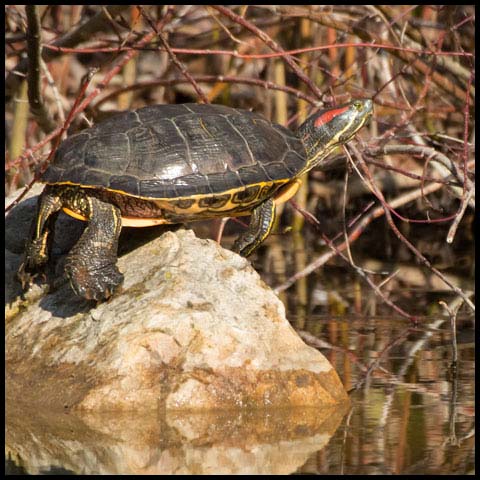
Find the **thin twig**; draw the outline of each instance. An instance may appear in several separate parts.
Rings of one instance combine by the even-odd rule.
[[[355,390],[361,387],[364,383],[368,381],[369,377],[372,375],[373,371],[379,367],[380,363],[387,352],[389,351],[396,345],[402,341],[404,341],[412,331],[411,327],[405,329],[383,349],[378,355],[371,363],[362,379],[360,377],[352,390]]]
[[[278,85],[271,81],[255,78],[251,78],[239,76],[227,75],[195,75],[191,77],[198,83],[227,83],[253,85],[269,90],[277,90],[285,92],[297,98],[304,100],[312,105],[317,105],[318,103],[316,99],[304,93],[293,87],[288,86]],[[182,78],[175,78],[171,79],[159,79],[150,81],[138,82],[134,85],[119,88],[103,97],[96,103],[96,107],[105,102],[108,101],[122,93],[130,91],[139,90],[147,88],[153,88],[157,86],[171,86],[184,83],[190,83],[189,80]]]
[[[55,129],[56,125],[43,101],[41,91],[41,28],[36,5],[27,4],[25,8],[28,22],[27,31],[27,43],[28,73],[27,77],[28,85],[28,94],[30,109],[40,127],[45,133],[49,133]]]
[[[69,48],[89,39],[96,33],[103,30],[107,30],[111,27],[110,22],[102,9],[97,14],[71,29],[53,42],[52,46]],[[5,80],[5,91],[6,101],[9,101],[17,89],[21,78],[19,74],[25,74],[28,69],[28,58],[23,57],[19,62],[7,76]],[[63,54],[60,50],[43,48],[42,53],[42,58],[47,64],[52,60]],[[130,5],[109,5],[107,8],[111,16],[116,15],[130,7]]]
[[[191,84],[203,103],[210,103],[206,95],[188,71],[187,67],[183,63],[179,61],[176,55],[174,54],[161,30],[156,28],[154,23],[145,12],[143,8],[141,8],[142,15],[147,21],[155,32],[160,41],[166,50],[170,58],[174,64],[181,73]]]
[[[457,366],[458,358],[458,351],[456,331],[456,320],[458,311],[461,305],[459,302],[453,310],[449,307],[447,303],[442,300],[438,303],[448,312],[450,319],[451,330],[452,336],[452,360],[451,365],[454,370]]]
[[[90,82],[97,70],[98,69],[92,69],[82,80],[79,93],[76,98],[73,106],[70,111],[68,116],[61,128],[56,130],[52,134],[59,130],[58,134],[54,136],[55,142],[51,150],[47,159],[42,166],[36,173],[34,177],[28,185],[26,185],[22,193],[9,205],[5,209],[5,213],[7,213],[19,203],[32,187],[40,178],[48,166],[50,161],[56,151],[61,140],[62,135],[69,127],[75,116],[75,111],[80,101],[83,97]]]
[[[295,73],[308,87],[318,98],[322,98],[323,95],[321,91],[304,73],[296,64],[290,54],[288,54],[274,41],[263,31],[242,17],[234,13],[229,9],[225,7],[214,4],[213,8],[250,31],[257,36],[274,51],[282,55],[282,57]]]
[[[297,281],[298,279],[308,275],[323,265],[329,260],[336,255],[337,251],[343,251],[346,247],[344,242],[335,246],[335,250],[327,252],[319,257],[305,268],[292,276],[279,286],[275,287],[274,291],[278,293],[287,289]],[[348,238],[350,244],[360,237],[367,226],[374,220],[385,214],[384,208],[379,206],[361,218],[349,233]],[[389,202],[391,207],[394,208],[407,204],[421,197],[422,193],[419,189],[415,189]],[[441,184],[430,184],[423,189],[425,194],[433,193],[441,188]]]
[[[474,193],[474,188],[471,188],[468,193],[463,199],[461,203],[461,206],[453,221],[446,238],[446,243],[452,243],[459,225],[463,217],[466,210],[468,204]]]
[[[389,155],[393,153],[406,153],[412,155],[418,155],[422,157],[430,157],[431,162],[435,161],[441,165],[457,180],[459,185],[466,183],[468,189],[472,189],[472,182],[458,169],[456,164],[445,155],[431,147],[411,145],[386,145],[379,147],[373,147],[369,148],[368,153],[373,156],[384,155]],[[452,192],[459,198],[461,198],[461,193],[457,191],[455,186],[449,186]],[[474,209],[474,198],[473,195],[470,199],[469,203]]]
[[[376,186],[369,170],[358,151],[354,146],[351,146],[352,150],[356,153],[356,156],[365,176],[368,180],[367,184],[374,194],[380,201],[384,209],[386,218],[389,225],[399,240],[407,246],[422,263],[434,273],[450,288],[463,298],[472,311],[475,311],[475,306],[465,293],[461,289],[454,285],[420,253],[418,249],[399,231],[392,218],[390,208],[382,193]],[[357,172],[361,176],[356,165],[352,161],[351,163]]]

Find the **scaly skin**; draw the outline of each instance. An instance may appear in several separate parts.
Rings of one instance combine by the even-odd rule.
[[[121,218],[119,209],[110,204],[89,196],[82,189],[64,189],[53,186],[47,186],[39,199],[36,216],[33,222],[31,239],[27,244],[25,252],[25,259],[18,272],[18,276],[23,285],[31,282],[36,274],[41,271],[49,259],[54,223],[59,210],[63,207],[74,209],[88,219],[89,223],[76,245],[73,247],[66,260],[65,272],[75,293],[88,299],[102,300],[111,296],[123,282],[123,276],[119,271],[116,265],[117,259],[118,239],[121,231]]]
[[[263,203],[252,212],[250,223],[246,231],[242,233],[234,243],[232,250],[244,256],[249,256],[263,241],[267,237],[271,230],[275,219],[275,205],[274,200],[270,198]]]

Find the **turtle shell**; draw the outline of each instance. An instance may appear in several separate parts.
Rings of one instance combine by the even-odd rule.
[[[229,191],[240,191],[251,185],[267,183],[280,184],[287,182],[300,172],[306,163],[305,149],[299,138],[287,128],[270,122],[256,113],[217,105],[181,104],[175,105],[156,105],[118,114],[109,119],[66,139],[59,147],[53,161],[43,175],[42,181],[49,184],[66,184],[105,189],[118,193],[148,199],[172,199],[197,195],[213,195]]]

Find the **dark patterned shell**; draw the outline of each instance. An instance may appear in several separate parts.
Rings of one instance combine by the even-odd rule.
[[[144,198],[172,198],[196,195],[216,194],[258,183],[291,179],[304,167],[306,160],[304,147],[293,132],[254,113],[218,105],[184,104],[180,105],[156,105],[129,112],[122,113],[68,138],[60,146],[53,161],[43,176],[43,181],[50,184],[67,183],[85,186],[105,188]]]

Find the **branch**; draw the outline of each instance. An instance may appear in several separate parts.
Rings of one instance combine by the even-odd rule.
[[[213,5],[212,7],[235,22],[241,25],[245,28],[249,30],[258,37],[273,50],[278,53],[281,53],[283,58],[296,74],[310,89],[320,100],[323,96],[322,92],[315,85],[296,64],[291,56],[286,53],[283,49],[264,32],[248,21],[244,18],[234,13],[230,9],[217,5]]]
[[[42,99],[41,90],[41,43],[40,22],[36,5],[26,4],[27,26],[27,48],[28,70],[27,80],[28,82],[28,96],[31,111],[40,127],[45,133],[49,133],[55,129],[56,125],[45,105]]]
[[[91,18],[87,20],[62,36],[53,43],[54,46],[61,47],[71,47],[83,42],[91,39],[94,34],[100,31],[108,31],[111,27],[111,21],[106,12],[102,10]],[[10,101],[16,92],[23,77],[22,74],[26,74],[28,70],[28,58],[22,58],[16,66],[10,71],[5,80],[5,98],[6,102]],[[63,54],[59,51],[43,49],[42,54],[42,59],[47,63]],[[112,17],[131,7],[128,5],[111,5],[106,9]]]

